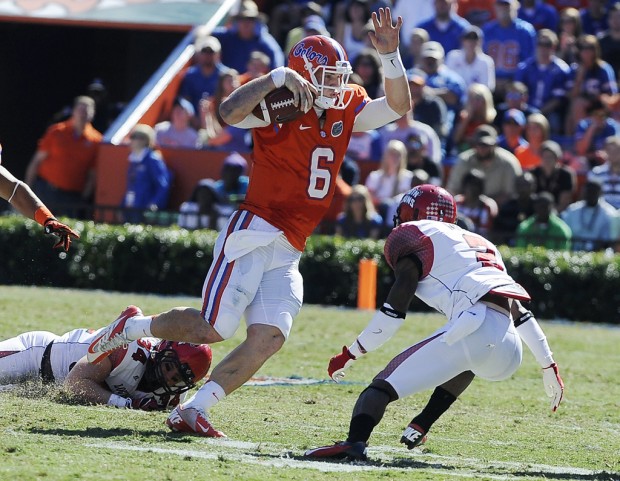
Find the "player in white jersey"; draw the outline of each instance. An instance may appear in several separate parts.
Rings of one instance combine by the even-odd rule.
[[[385,243],[384,257],[394,271],[395,281],[383,306],[353,343],[331,359],[328,368],[329,375],[336,381],[343,377],[345,369],[361,356],[381,346],[394,335],[403,322],[410,303],[415,295],[447,317],[447,323],[430,336],[406,349],[396,356],[360,395],[354,408],[347,440],[307,451],[305,455],[312,458],[341,458],[366,459],[367,442],[374,428],[381,420],[388,404],[398,399],[431,388],[435,390],[425,410],[414,419],[425,426],[412,422],[404,431],[400,440],[410,448],[422,443],[427,430],[477,376],[490,381],[498,381],[510,377],[520,365],[522,356],[522,338],[541,365],[546,392],[552,399],[552,410],[557,409],[563,394],[563,383],[544,334],[533,316],[522,316],[515,323],[512,316],[522,308],[520,300],[530,300],[528,293],[509,276],[498,249],[483,237],[456,226],[456,205],[453,198],[445,189],[427,184],[413,188],[403,196],[395,217],[395,226]]]
[[[95,366],[87,362],[85,357],[88,347],[99,331],[84,329],[76,329],[59,336],[47,331],[37,331],[27,332],[10,339],[0,342],[0,385],[12,384],[39,377],[45,382],[55,382],[63,385],[67,392],[82,402],[92,404],[106,404],[121,408],[149,410],[162,410],[174,407],[179,401],[181,396],[207,374],[212,357],[209,345],[198,345],[160,340],[156,338],[144,338],[131,342],[124,348],[114,352],[107,361]]]

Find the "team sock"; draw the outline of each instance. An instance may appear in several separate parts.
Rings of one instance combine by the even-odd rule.
[[[358,442],[360,441],[367,442],[373,430],[377,423],[375,421],[373,417],[368,414],[358,414],[352,418],[347,439],[348,442]]]
[[[125,327],[125,331],[128,338],[132,340],[136,340],[145,337],[152,337],[151,327],[151,323],[153,318],[152,316],[134,316],[126,320]]]
[[[205,383],[190,399],[183,403],[183,408],[192,407],[199,408],[207,411],[214,406],[220,401],[224,399],[226,395],[222,387],[214,381],[209,380]]]
[[[445,413],[456,399],[456,397],[441,387],[437,387],[434,391],[422,412],[412,419],[411,423],[416,424],[427,432],[430,428],[439,418],[444,413]]]

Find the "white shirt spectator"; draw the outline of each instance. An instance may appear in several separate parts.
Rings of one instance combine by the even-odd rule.
[[[599,241],[609,242],[617,237],[616,228],[616,221],[617,213],[613,206],[601,198],[596,206],[588,206],[584,200],[578,201],[569,205],[561,214],[562,219],[568,224],[571,229],[573,238],[572,245],[573,250],[585,250],[590,251],[597,248],[593,241]]]
[[[385,175],[380,169],[369,173],[365,184],[369,191],[373,192],[373,197],[377,199],[381,202],[389,199],[400,193],[406,192],[410,189],[413,176],[413,172],[406,170],[402,170],[399,175]]]
[[[445,62],[446,66],[452,70],[460,74],[465,82],[467,87],[474,83],[484,84],[493,92],[495,88],[495,72],[493,59],[488,55],[483,52],[479,52],[472,63],[467,63],[464,51],[459,49],[448,52]]]

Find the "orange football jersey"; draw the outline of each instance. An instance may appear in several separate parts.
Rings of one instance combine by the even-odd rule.
[[[353,89],[352,100],[344,110],[329,109],[325,111],[326,118],[322,129],[314,108],[295,121],[253,129],[253,162],[247,194],[241,208],[256,214],[283,231],[292,245],[299,250],[303,250],[308,236],[312,233],[329,207],[334,193],[336,178],[347,149],[356,117],[370,100],[362,86],[350,85]]]

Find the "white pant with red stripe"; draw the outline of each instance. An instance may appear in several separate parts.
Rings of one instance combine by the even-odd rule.
[[[24,380],[31,377],[38,377],[41,366],[42,357],[45,350],[49,343],[59,338],[57,335],[46,331],[30,331],[0,342],[0,384],[6,384]]]
[[[239,327],[241,318],[245,313],[246,325],[263,324],[277,327],[287,339],[292,326],[293,318],[297,315],[301,307],[303,298],[303,281],[298,268],[301,252],[294,248],[285,237],[284,233],[261,218],[247,211],[239,210],[233,214],[217,239],[213,254],[213,262],[204,282],[202,315],[224,339],[230,338]]]
[[[510,317],[489,307],[482,303],[478,303],[474,306],[477,315],[483,316],[483,320],[475,330],[450,345],[446,341],[445,334],[455,323],[448,323],[424,340],[404,350],[388,363],[385,369],[375,377],[389,382],[401,398],[438,386],[465,371],[471,371],[477,376],[490,381],[499,381],[510,377],[520,366],[522,358],[522,343]]]

